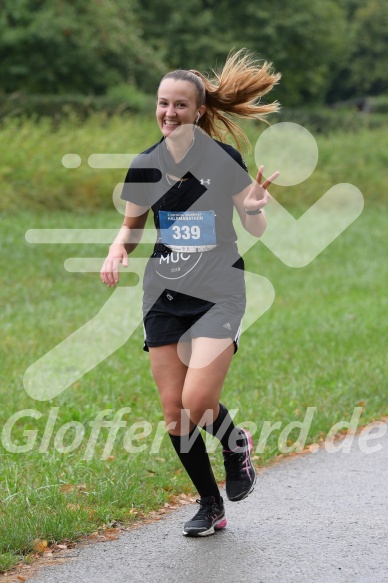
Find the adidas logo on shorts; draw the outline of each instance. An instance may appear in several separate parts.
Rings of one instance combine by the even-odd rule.
[[[229,322],[228,322],[224,324],[223,327],[229,330],[231,330],[231,326]]]

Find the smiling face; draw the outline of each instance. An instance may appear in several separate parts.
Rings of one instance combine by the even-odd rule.
[[[194,124],[196,120],[198,112],[202,115],[206,108],[204,105],[200,106],[197,105],[197,97],[195,85],[188,81],[178,80],[167,78],[161,82],[158,92],[156,115],[157,121],[163,135],[167,137],[179,126],[185,124]]]

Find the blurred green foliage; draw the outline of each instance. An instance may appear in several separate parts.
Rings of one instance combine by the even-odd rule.
[[[141,26],[135,15],[134,5],[136,0],[93,1],[77,0],[1,0],[0,5],[0,88],[6,93],[18,91],[29,94],[75,94],[105,94],[107,88],[125,81],[131,84],[136,84],[149,91],[154,89],[155,83],[164,69],[164,64],[141,36]]]
[[[104,95],[117,85],[122,96],[124,84],[153,95],[162,74],[174,68],[193,68],[207,71],[221,66],[230,50],[245,47],[253,51],[259,58],[273,62],[274,69],[282,73],[281,83],[270,95],[289,107],[342,101],[356,96],[385,94],[388,89],[388,68],[385,63],[388,47],[388,3],[384,0],[327,0],[316,2],[309,0],[271,0],[248,0],[240,3],[230,0],[189,0],[178,5],[170,0],[19,0],[0,0],[0,94],[61,94]]]

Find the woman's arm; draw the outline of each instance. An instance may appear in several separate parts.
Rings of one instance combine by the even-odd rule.
[[[119,266],[121,262],[124,267],[128,267],[128,254],[132,252],[137,246],[141,239],[142,235],[149,211],[148,207],[143,207],[127,201],[124,222],[118,234],[109,249],[109,252],[100,272],[101,279],[108,287],[115,286],[119,280]]]
[[[268,186],[272,183],[279,174],[278,170],[261,184],[264,167],[261,166],[253,184],[247,187],[242,191],[232,197],[236,208],[243,226],[245,230],[254,236],[259,238],[264,233],[266,226],[266,219],[264,207],[269,201],[271,197],[267,190]],[[260,210],[259,214],[247,214],[250,213],[255,213]]]

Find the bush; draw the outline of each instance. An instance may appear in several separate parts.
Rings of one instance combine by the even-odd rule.
[[[155,107],[155,101],[156,97],[146,94],[132,85],[126,84],[121,84],[109,89],[106,99],[115,102],[120,103],[124,106],[127,106],[134,111],[143,112],[153,111]]]
[[[111,90],[108,95],[102,96],[67,95],[27,95],[17,94],[5,96],[0,96],[0,118],[20,116],[29,117],[64,117],[74,113],[83,119],[95,112],[103,112],[109,115],[125,112],[146,114],[153,113],[155,99],[135,88],[127,85],[121,85]]]
[[[376,113],[387,114],[388,112],[388,95],[380,95],[382,96],[372,97],[368,98],[368,103],[370,107],[370,111]]]
[[[351,110],[347,109],[334,109],[321,107],[316,109],[294,109],[284,108],[277,114],[270,119],[271,124],[281,122],[292,122],[300,124],[313,133],[319,133],[326,134],[338,131],[353,132],[362,129],[377,129],[388,123],[388,117],[380,109],[378,113],[367,113],[361,112],[355,109]]]

